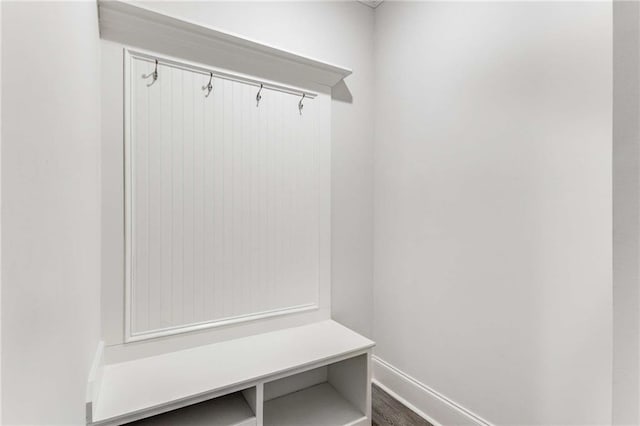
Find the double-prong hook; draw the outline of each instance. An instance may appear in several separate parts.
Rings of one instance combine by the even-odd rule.
[[[260,86],[259,90],[256,95],[256,107],[260,106],[259,105],[260,100],[262,99],[261,92],[263,88],[263,84],[260,84]]]
[[[153,72],[146,75],[143,74],[142,77],[145,79],[152,77],[152,81],[148,84],[147,83],[147,87],[149,87],[155,83],[157,81],[158,77],[158,61],[156,58],[155,63],[155,68]]]
[[[301,98],[298,104],[299,114],[302,115],[303,108],[304,106],[303,101],[306,95],[307,94],[303,93]]]
[[[213,75],[214,74],[210,73],[210,78],[208,84],[204,86],[202,86],[202,91],[207,90],[207,92],[204,97],[208,97],[213,89],[212,80]]]

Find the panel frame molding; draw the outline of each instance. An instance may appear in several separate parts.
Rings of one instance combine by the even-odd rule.
[[[124,249],[124,344],[184,334],[287,315],[300,314],[330,309],[330,228],[330,121],[330,98],[305,89],[222,69],[136,48],[123,47],[123,160]],[[259,87],[262,81],[265,85],[265,89],[275,90],[290,94],[303,92],[308,100],[322,104],[320,116],[319,135],[319,228],[319,268],[316,303],[311,303],[204,321],[143,332],[134,332],[132,321],[132,309],[133,285],[132,281],[133,237],[133,213],[132,150],[133,146],[131,117],[132,109],[131,64],[133,59],[152,61],[156,59],[165,65],[209,76],[210,71],[216,77]]]

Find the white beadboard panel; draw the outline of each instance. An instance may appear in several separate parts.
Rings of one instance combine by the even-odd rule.
[[[320,169],[328,150],[321,146],[327,136],[328,111],[318,99],[305,99],[302,115],[298,109],[299,96],[265,88],[260,103],[256,102],[257,87],[253,84],[213,75],[213,92],[207,97],[202,89],[209,81],[210,76],[201,70],[159,61],[157,82],[141,76],[153,73],[155,63],[147,57],[127,54],[125,64],[125,177],[127,290],[125,319],[127,340],[136,340],[265,316],[318,308],[324,270],[327,223],[327,187],[322,182],[328,172]]]

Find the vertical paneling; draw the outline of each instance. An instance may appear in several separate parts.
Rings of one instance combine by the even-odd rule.
[[[161,215],[163,193],[162,164],[163,145],[161,117],[163,105],[162,94],[163,90],[162,85],[165,81],[157,81],[147,89],[147,102],[148,120],[147,124],[148,144],[147,160],[148,216],[147,224],[148,256],[148,327],[152,329],[161,327],[162,309],[162,271],[160,266],[162,262],[162,213]],[[152,143],[158,144],[156,149],[150,149]],[[151,64],[147,64],[150,73]]]
[[[171,67],[172,89],[172,110],[170,118],[172,122],[172,162],[170,171],[172,184],[172,210],[171,214],[172,240],[171,250],[172,270],[172,295],[171,299],[172,309],[172,325],[184,323],[183,305],[184,293],[184,190],[184,101],[183,95],[184,91],[184,73]],[[132,202],[135,209],[137,200],[133,198]],[[137,163],[132,165],[135,169]],[[139,267],[138,263],[133,267]]]
[[[130,61],[128,163],[127,176],[130,232],[128,236],[130,281],[128,294],[130,310],[130,336],[141,336],[279,311],[318,304],[320,248],[319,126],[324,118],[312,99],[306,99],[303,114],[298,114],[298,96],[264,89],[259,106],[256,101],[257,88],[253,85],[221,78],[213,78],[214,89],[207,98],[203,89],[210,77],[198,72],[160,64],[158,81],[149,86],[150,80],[141,77],[153,71],[153,62],[133,56]]]
[[[157,328],[165,328],[171,326],[173,319],[173,262],[172,258],[173,252],[173,184],[172,178],[173,156],[173,77],[171,68],[160,67],[163,77],[159,82],[161,94],[160,117],[160,138],[158,144],[161,160],[160,180],[157,184],[161,195],[161,204],[160,209],[157,213],[160,217],[160,263],[157,269],[160,271],[160,324]]]

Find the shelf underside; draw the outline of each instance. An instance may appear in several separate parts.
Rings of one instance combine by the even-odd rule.
[[[131,423],[128,425],[143,426],[172,426],[176,425],[187,426],[256,426],[256,419],[251,409],[240,392],[228,395],[151,417]]]

